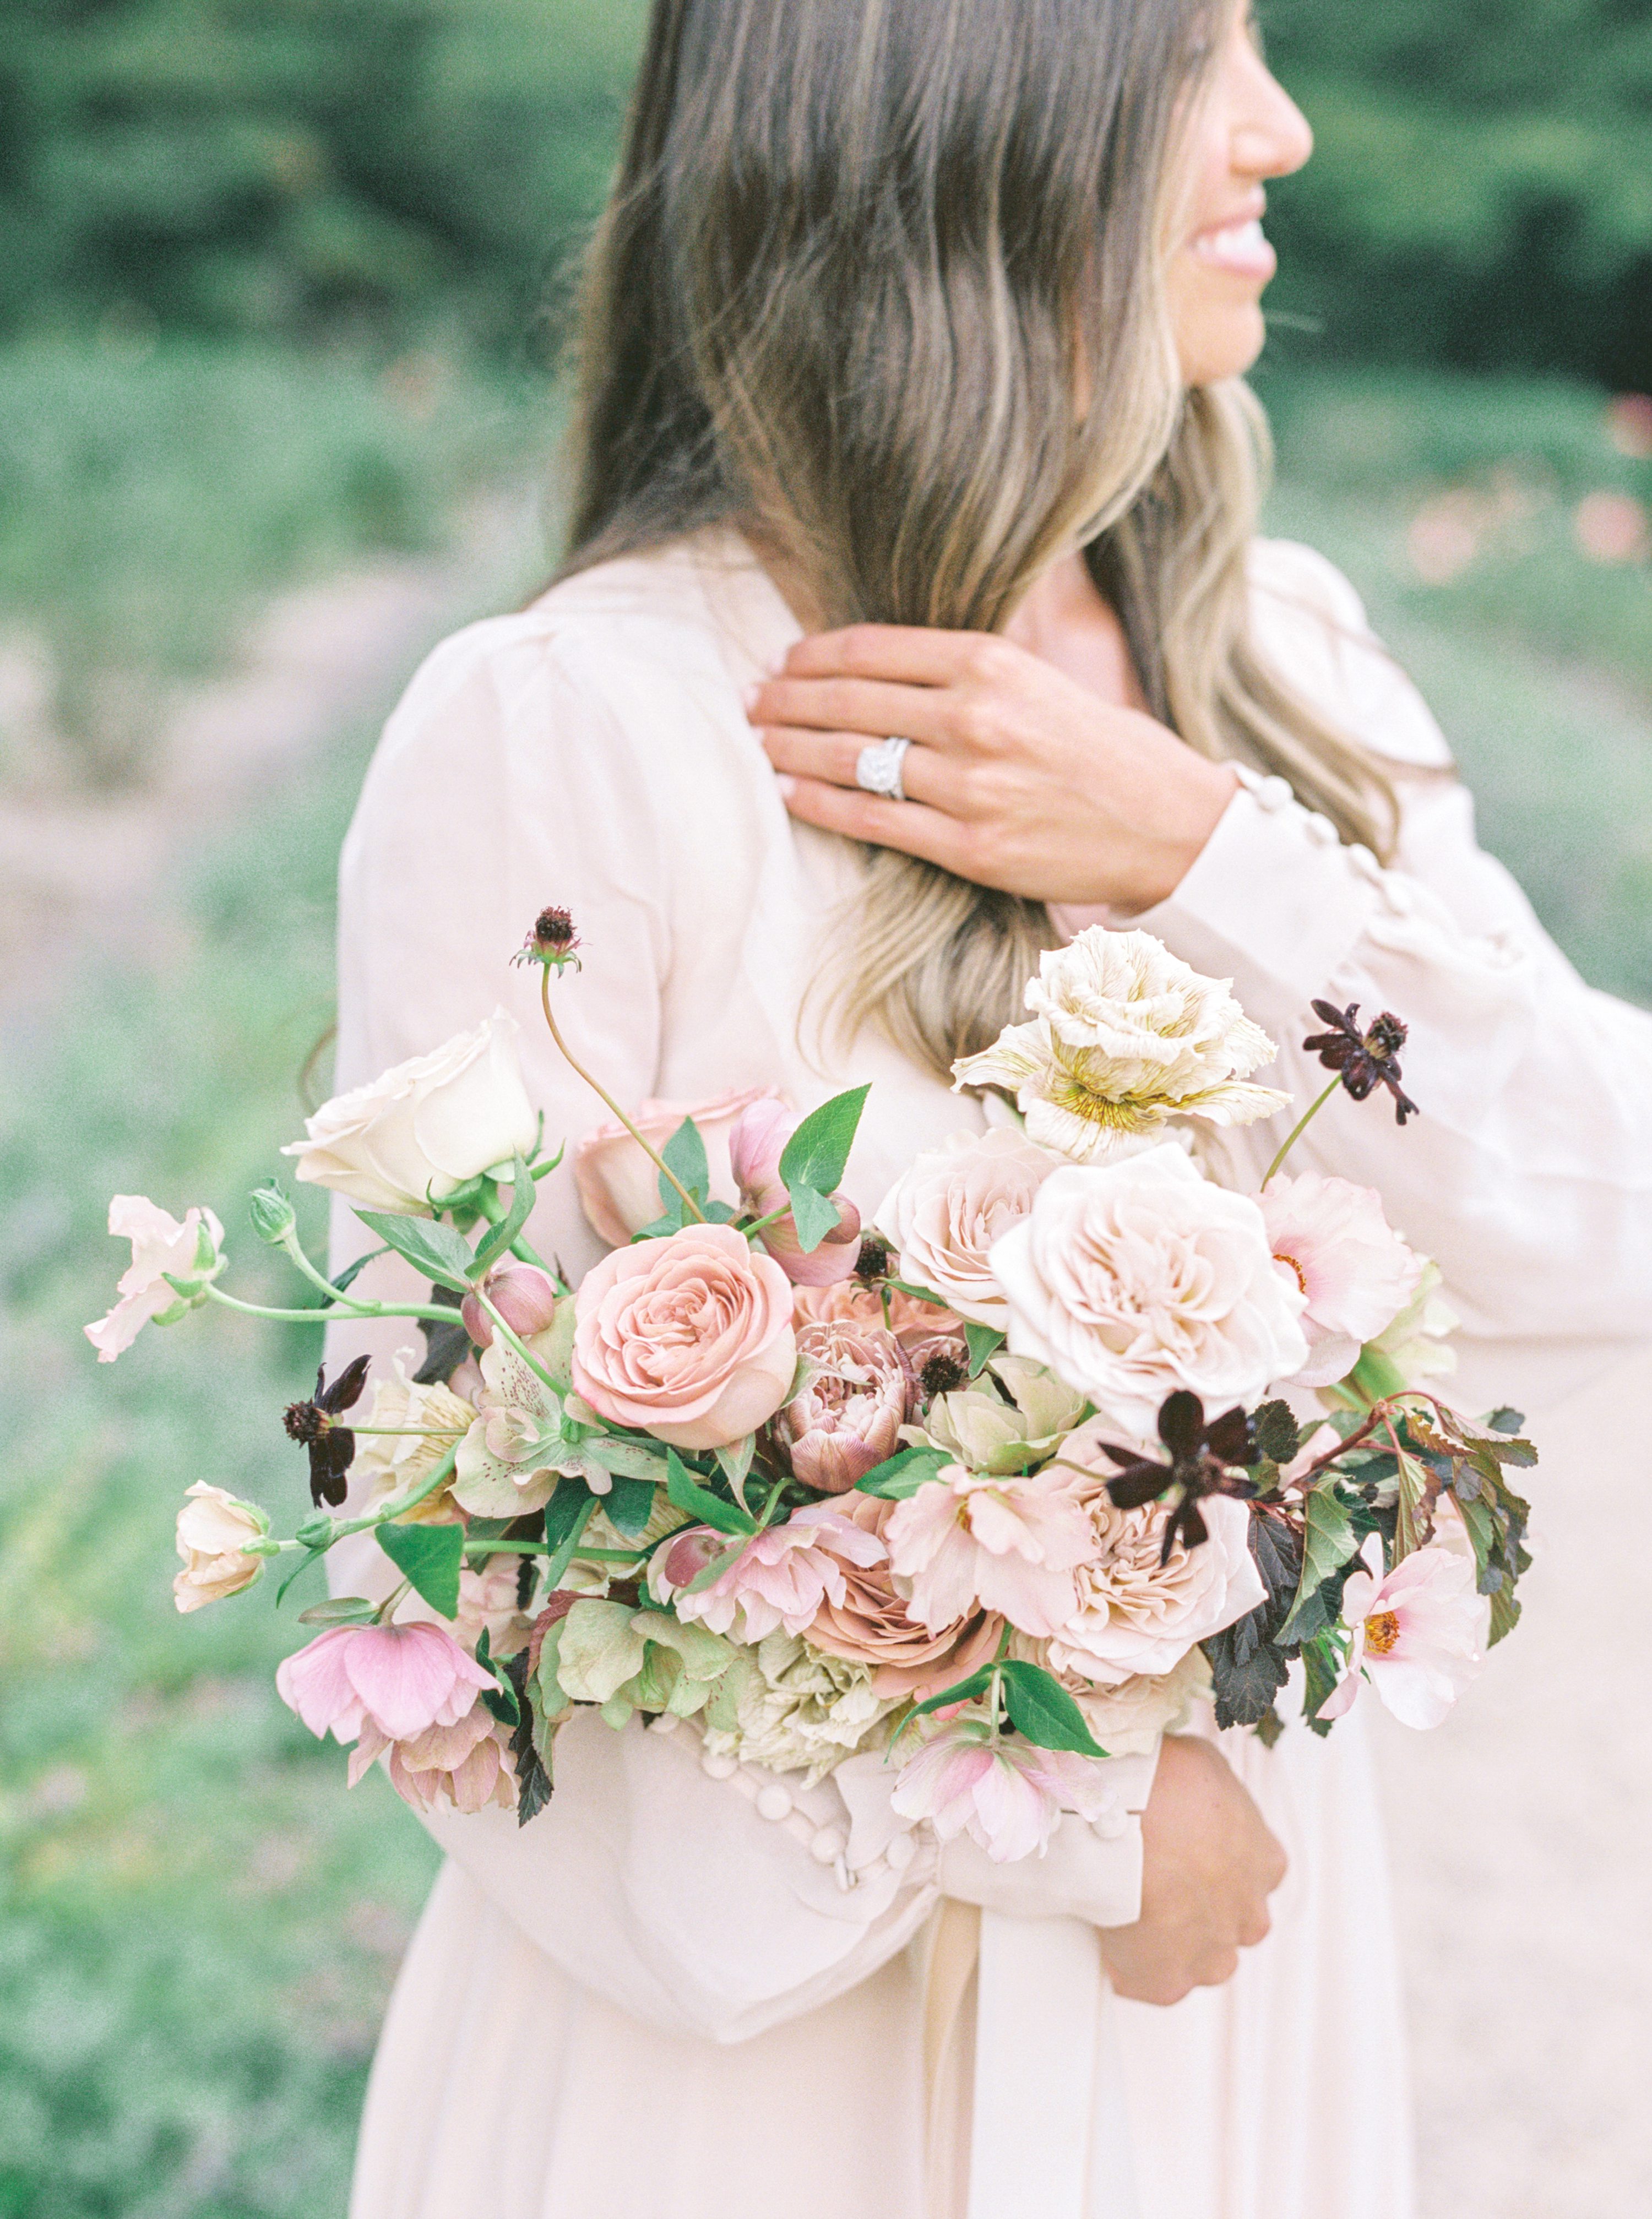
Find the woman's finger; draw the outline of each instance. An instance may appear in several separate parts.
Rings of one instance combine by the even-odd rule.
[[[962,828],[942,811],[914,801],[898,802],[805,777],[782,777],[779,782],[785,804],[793,817],[828,831],[921,857],[959,875],[965,874]]]
[[[991,665],[1018,652],[996,636],[957,631],[866,624],[800,638],[789,650],[783,669],[786,674],[805,677],[848,676],[944,687],[986,671]]]
[[[860,754],[869,743],[862,734],[823,732],[786,726],[761,728],[758,737],[776,770],[858,790],[857,766]],[[948,809],[948,792],[957,792],[958,774],[935,749],[915,744],[906,750],[901,764],[902,786],[908,799]]]
[[[784,677],[768,680],[753,689],[746,711],[754,725],[767,727],[792,726],[833,732],[860,733],[867,737],[903,736],[938,746],[948,745],[955,703],[945,690],[841,678],[812,681]]]

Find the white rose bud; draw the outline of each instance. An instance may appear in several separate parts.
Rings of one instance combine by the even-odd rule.
[[[525,1091],[517,1050],[515,1021],[500,1010],[483,1024],[325,1104],[307,1122],[307,1141],[289,1145],[282,1153],[297,1157],[296,1177],[337,1190],[370,1209],[420,1215],[479,1174],[507,1165],[515,1154],[531,1155],[537,1138],[538,1121]]]
[[[221,1489],[200,1481],[189,1488],[177,1521],[177,1547],[184,1568],[173,1580],[177,1611],[187,1613],[252,1585],[263,1570],[260,1555],[247,1553],[249,1545],[263,1539],[270,1531],[269,1515],[258,1506],[237,1499]]]

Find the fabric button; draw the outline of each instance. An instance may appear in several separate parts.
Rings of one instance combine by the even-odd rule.
[[[793,1798],[786,1788],[776,1783],[765,1786],[755,1799],[759,1816],[772,1823],[779,1823],[789,1816],[793,1807]]]
[[[701,1758],[701,1769],[711,1778],[719,1781],[731,1779],[739,1768],[738,1760],[730,1753],[707,1750]]]
[[[905,1870],[911,1863],[916,1853],[916,1844],[910,1833],[901,1833],[895,1836],[888,1844],[884,1853],[885,1861],[891,1868],[897,1873]]]
[[[657,1734],[667,1735],[677,1731],[682,1722],[675,1713],[662,1712],[650,1720],[648,1730]]]
[[[1326,848],[1337,844],[1339,836],[1334,824],[1326,817],[1317,812],[1307,812],[1303,829],[1309,840],[1318,846]]]
[[[810,1845],[810,1855],[822,1865],[832,1865],[845,1851],[848,1839],[841,1829],[828,1826],[820,1828],[814,1835]]]
[[[1255,790],[1255,798],[1259,806],[1270,812],[1278,811],[1290,804],[1295,798],[1288,780],[1276,774],[1264,779]]]
[[[1410,915],[1415,908],[1414,898],[1410,889],[1399,880],[1390,878],[1384,883],[1383,898],[1386,906],[1393,914],[1402,917]]]

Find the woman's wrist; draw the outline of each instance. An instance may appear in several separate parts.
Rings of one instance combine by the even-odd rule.
[[[1208,761],[1183,749],[1186,760],[1155,796],[1159,820],[1132,848],[1123,881],[1106,898],[1118,913],[1134,917],[1170,899],[1198,861],[1240,788],[1233,766]]]

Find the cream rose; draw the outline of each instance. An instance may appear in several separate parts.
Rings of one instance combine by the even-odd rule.
[[[1035,1022],[1006,1029],[991,1048],[953,1064],[957,1086],[1001,1085],[1015,1091],[1030,1139],[1078,1161],[1103,1161],[1133,1151],[1170,1117],[1195,1117],[1221,1125],[1243,1124],[1276,1113],[1289,1097],[1248,1082],[1250,1072],[1272,1060],[1276,1051],[1266,1035],[1246,1016],[1225,982],[1196,973],[1150,934],[1095,927],[1082,931],[1067,947],[1046,952],[1025,995]]]
[[[919,1155],[891,1190],[876,1215],[874,1228],[898,1252],[898,1277],[932,1290],[963,1318],[1003,1331],[1008,1323],[1008,1305],[987,1261],[993,1242],[1028,1212],[1040,1185],[1065,1160],[1012,1128],[953,1135],[935,1150]]]
[[[247,1588],[259,1577],[264,1565],[261,1556],[246,1553],[247,1544],[263,1539],[270,1531],[269,1517],[259,1506],[245,1502],[205,1482],[196,1482],[186,1492],[186,1500],[177,1518],[177,1549],[184,1568],[173,1579],[176,1607],[183,1614]]]
[[[599,1237],[611,1246],[621,1246],[661,1215],[658,1167],[624,1126],[612,1122],[593,1129],[574,1147],[572,1160],[574,1184],[583,1213]],[[754,1103],[786,1098],[772,1086],[734,1091],[701,1102],[646,1099],[632,1114],[637,1128],[655,1149],[662,1149],[686,1118],[692,1117],[706,1147],[711,1198],[736,1208],[741,1200],[729,1153],[730,1135],[742,1112]]]
[[[694,1225],[669,1236],[616,1249],[593,1268],[578,1290],[572,1371],[574,1390],[613,1424],[640,1428],[678,1448],[696,1451],[726,1445],[756,1430],[786,1400],[795,1369],[796,1346],[792,1321],[792,1289],[781,1268],[727,1225]]]
[[[1049,1365],[1069,1386],[1087,1395],[1115,1434],[1142,1445],[1153,1441],[1159,1405],[1176,1388],[1189,1389],[1214,1413],[1257,1400],[1271,1383],[1290,1378],[1307,1359],[1301,1292],[1276,1272],[1263,1215],[1256,1202],[1206,1182],[1178,1146],[1169,1142],[1109,1165],[1066,1166],[1043,1183],[1029,1216],[995,1243],[990,1263],[1009,1297],[1009,1350]]]
[[[1161,1562],[1167,1507],[1158,1502],[1123,1510],[1114,1505],[1100,1470],[1095,1486],[1081,1489],[1091,1521],[1092,1549],[1077,1570],[1078,1606],[1049,1641],[1052,1668],[1104,1686],[1115,1686],[1137,1675],[1158,1676],[1171,1672],[1196,1644],[1226,1627],[1265,1601],[1267,1594],[1249,1546],[1250,1512],[1244,1501],[1214,1495],[1201,1504],[1209,1538],[1189,1550],[1179,1538]],[[1094,1445],[1108,1438],[1105,1424],[1094,1419],[1065,1443],[1064,1458],[1077,1463],[1102,1460]]]
[[[500,1010],[473,1031],[455,1036],[431,1053],[396,1066],[370,1083],[329,1101],[306,1122],[307,1141],[288,1145],[281,1153],[297,1158],[296,1177],[330,1188],[370,1209],[409,1215],[424,1213],[479,1173],[507,1165],[514,1154],[531,1155],[539,1122],[525,1091],[517,1050],[515,1021]]]

